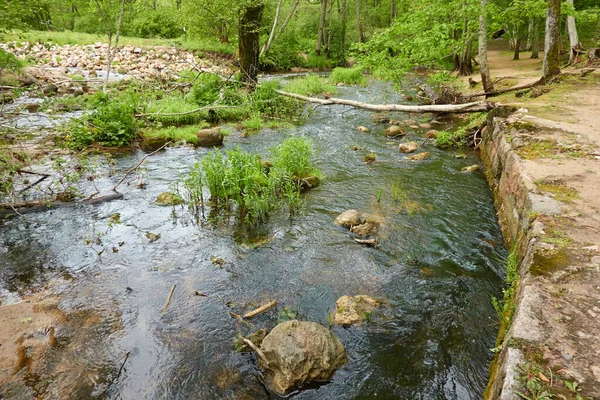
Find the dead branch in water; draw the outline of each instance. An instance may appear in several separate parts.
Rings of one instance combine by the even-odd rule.
[[[124,367],[124,366],[128,359],[130,355],[130,352],[127,352],[122,358],[124,358],[123,363],[122,363],[117,375],[117,379],[119,377]]]
[[[74,202],[66,202],[50,200],[33,201],[14,203],[0,203],[0,210],[13,210],[18,213],[21,214],[29,213],[57,208],[69,207],[73,207],[84,204],[89,205],[98,204],[103,202],[115,200],[123,198],[123,194],[116,193],[92,199]],[[0,215],[7,213],[5,212],[0,212]]]
[[[169,305],[175,289],[177,284],[174,284],[171,289],[164,306],[161,313],[163,315],[165,314],[167,309]]]
[[[246,338],[241,338],[241,340],[255,351],[265,364],[267,367],[270,363],[266,356],[253,342]]]
[[[280,95],[304,101],[324,105],[344,105],[374,111],[398,111],[412,113],[465,113],[489,111],[493,108],[493,104],[483,101],[460,104],[427,105],[419,106],[392,104],[371,104],[350,100],[331,97],[327,99],[323,99],[305,96],[278,90],[275,91]]]
[[[158,149],[150,153],[143,157],[141,161],[134,167],[128,170],[127,172],[119,182],[114,186],[112,190],[117,193],[118,193],[116,189],[117,189],[120,184],[126,179],[129,174],[139,168],[142,163],[149,157],[155,154],[164,148],[169,144],[172,143],[169,141],[162,146]]]
[[[251,318],[264,312],[276,306],[277,302],[274,300],[254,310],[247,313],[242,317],[244,318]]]

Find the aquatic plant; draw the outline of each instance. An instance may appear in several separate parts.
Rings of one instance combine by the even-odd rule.
[[[184,197],[192,210],[199,211],[198,205],[204,204],[203,190],[205,186],[209,190],[212,205],[217,208],[221,207],[228,210],[236,209],[242,221],[250,223],[264,220],[268,214],[285,200],[291,213],[300,208],[302,204],[300,193],[302,188],[302,179],[320,173],[311,165],[312,146],[308,139],[301,137],[291,137],[272,149],[273,159],[272,165],[267,168],[263,163],[260,156],[237,149],[222,152],[218,149],[209,153],[192,169],[188,175],[182,178],[179,185],[184,192]]]
[[[313,96],[326,93],[335,94],[336,87],[328,83],[327,80],[318,76],[313,74],[310,74],[305,77],[295,79],[285,85],[284,90],[289,92],[307,96]]]

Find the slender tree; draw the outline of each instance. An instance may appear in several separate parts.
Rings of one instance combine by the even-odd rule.
[[[248,83],[253,87],[257,82],[259,55],[259,46],[260,28],[264,7],[264,3],[252,3],[241,8],[239,22],[239,50],[240,66],[242,74],[241,80]]]
[[[489,70],[487,50],[488,35],[487,28],[487,6],[488,0],[481,0],[480,3],[481,7],[479,19],[479,58],[481,78],[484,92],[490,92],[494,90]]]
[[[582,47],[579,39],[576,24],[575,17],[570,14],[567,18],[567,24],[570,46],[570,55],[569,62],[573,63]],[[574,0],[566,0],[572,7],[574,4]]]
[[[545,51],[543,65],[543,76],[545,80],[560,73],[560,30],[561,8],[561,0],[548,0],[548,5],[546,21],[545,38]]]
[[[321,54],[321,49],[323,41],[324,35],[324,30],[326,18],[327,10],[327,0],[321,0],[321,7],[319,17],[319,22],[318,26],[317,39],[315,49],[316,54],[319,55]]]
[[[356,19],[358,36],[358,40],[360,43],[364,43],[365,39],[362,25],[361,20],[361,0],[356,0],[355,5]]]
[[[279,0],[277,5],[276,12],[273,23],[268,40],[264,44],[260,54],[261,56],[265,54],[267,52],[271,45],[275,35],[276,29],[278,22],[282,4],[284,0]]]

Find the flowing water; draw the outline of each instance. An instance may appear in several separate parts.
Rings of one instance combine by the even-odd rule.
[[[267,130],[246,137],[234,132],[225,139],[226,150],[236,146],[268,157],[268,149],[292,133],[311,137],[316,151],[315,162],[325,175],[321,185],[305,194],[305,211],[291,219],[285,212],[273,214],[268,222],[251,230],[225,218],[197,223],[183,207],[158,207],[153,201],[209,150],[175,147],[151,157],[145,169],[146,189],[123,185],[124,199],[95,206],[52,210],[5,222],[0,231],[0,276],[5,296],[40,284],[60,274],[76,277],[63,291],[61,307],[69,312],[89,308],[110,316],[86,339],[90,351],[83,349],[74,367],[91,373],[94,384],[76,392],[78,398],[153,399],[247,399],[277,398],[262,386],[254,354],[237,354],[231,347],[238,333],[247,334],[253,330],[231,318],[229,312],[242,313],[268,300],[277,300],[278,307],[250,320],[255,329],[275,326],[283,314],[293,311],[298,319],[318,322],[326,326],[339,296],[366,294],[386,301],[386,307],[363,327],[333,327],[333,331],[346,347],[349,361],[339,369],[329,383],[308,388],[293,395],[298,399],[481,399],[498,325],[489,297],[498,294],[502,279],[501,258],[506,255],[490,192],[482,173],[460,173],[461,168],[479,162],[467,149],[468,159],[455,159],[456,151],[442,151],[426,145],[424,150],[432,152],[430,160],[413,162],[397,151],[398,141],[384,138],[384,127],[373,124],[372,113],[335,106],[314,108],[304,126],[283,131]],[[373,214],[383,221],[376,249],[356,244],[346,230],[332,223],[336,216],[349,208]],[[375,103],[401,101],[400,97],[378,82],[366,88],[341,87],[337,96]],[[99,181],[105,191],[145,155],[141,152],[116,158],[117,174]],[[396,186],[419,210],[409,215],[392,197]],[[160,314],[172,285],[176,290],[165,315]],[[119,212],[121,223],[109,228],[109,215]],[[377,161],[367,164],[362,160],[367,151],[377,154]],[[116,359],[130,352],[118,379],[115,372],[123,362]],[[221,267],[211,264],[211,257],[221,257],[227,262]],[[421,142],[423,131],[409,133],[407,138]],[[372,127],[370,134],[355,131],[357,125]],[[93,240],[101,233],[102,244],[86,245],[86,240]],[[147,231],[161,236],[156,242],[146,238]],[[205,292],[209,297],[194,296],[194,290]],[[404,119],[409,117],[398,113],[391,118]],[[113,378],[102,380],[101,371]],[[351,150],[356,144],[364,150]]]

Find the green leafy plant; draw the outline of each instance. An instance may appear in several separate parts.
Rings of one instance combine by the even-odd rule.
[[[334,84],[340,83],[349,84],[362,85],[366,83],[366,79],[363,74],[363,67],[346,68],[338,67],[333,70],[331,74],[330,79]]]

